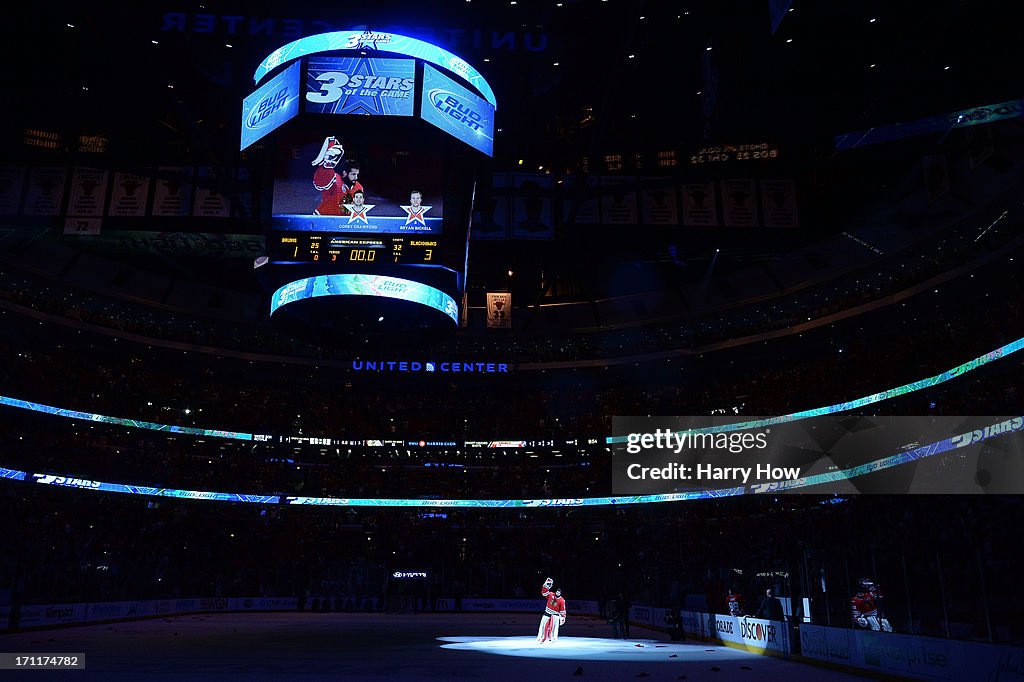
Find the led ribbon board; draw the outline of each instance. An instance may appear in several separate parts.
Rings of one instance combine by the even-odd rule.
[[[253,435],[248,433],[209,429],[156,423],[133,419],[127,419],[55,407],[4,396],[0,396],[0,404],[72,419],[123,426],[199,436],[206,436],[249,441],[253,440]]]
[[[883,391],[851,401],[760,420],[711,427],[693,432],[719,432],[760,428],[765,426],[846,411],[900,396],[940,384],[1012,354],[1024,347],[1024,337],[943,373],[895,388]],[[253,434],[155,423],[132,419],[119,418],[49,406],[29,401],[4,396],[0,396],[0,405],[8,406],[67,418],[106,423],[135,428],[141,428],[200,436],[207,436],[250,441],[255,440]],[[488,447],[525,447],[527,441],[490,441]],[[606,443],[626,443],[626,437],[607,437]],[[466,441],[467,447],[480,447],[488,441]],[[0,472],[0,478],[9,477]]]
[[[494,107],[490,104],[432,67],[425,64],[421,111],[421,115],[424,120],[489,156],[493,156],[494,130]]]
[[[299,90],[300,66],[297,62],[244,99],[242,111],[241,151],[246,148],[297,115],[299,111]]]
[[[318,34],[299,39],[277,49],[265,58],[254,74],[254,81],[258,84],[270,71],[287,62],[311,54],[341,50],[356,50],[365,49],[403,55],[419,59],[448,70],[463,78],[479,91],[492,106],[497,107],[494,93],[484,77],[464,60],[442,48],[418,39],[391,33],[375,33],[368,31],[343,31]]]
[[[300,300],[328,296],[368,296],[390,298],[421,304],[437,310],[451,318],[453,322],[458,323],[458,306],[452,297],[440,290],[426,284],[405,279],[381,275],[357,274],[331,274],[305,278],[291,282],[279,288],[272,297],[270,315],[281,307]]]
[[[787,481],[754,486],[748,491],[743,485],[731,488],[676,493],[609,497],[538,499],[447,499],[343,498],[261,495],[183,490],[97,481],[51,474],[34,473],[30,475],[18,470],[0,468],[0,477],[80,490],[109,492],[185,499],[272,504],[355,507],[508,508],[579,507],[663,503],[779,492],[856,478],[954,450],[1009,433],[1018,433],[1024,430],[1024,417],[1018,416],[1005,423],[1003,428],[958,434],[910,451],[903,451],[854,467]]]
[[[703,428],[693,429],[691,433],[713,433],[760,428],[807,418],[851,411],[861,407],[904,395],[943,383],[1019,350],[1024,346],[1024,337],[940,374],[911,383],[846,402],[769,418]],[[626,443],[626,436],[606,437],[606,444]]]

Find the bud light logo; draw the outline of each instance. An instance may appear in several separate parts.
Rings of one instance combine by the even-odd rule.
[[[428,98],[431,104],[437,111],[474,131],[480,131],[483,127],[484,122],[482,116],[472,108],[471,103],[466,103],[458,94],[442,89],[434,89],[429,92]]]
[[[285,85],[269,96],[261,100],[246,120],[247,127],[251,129],[256,130],[270,124],[272,121],[268,120],[273,114],[282,109],[287,105],[289,97],[289,87]]]
[[[300,63],[298,61],[245,98],[242,104],[241,121],[241,149],[245,149],[298,114]]]

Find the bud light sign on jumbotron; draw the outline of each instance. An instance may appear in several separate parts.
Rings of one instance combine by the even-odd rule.
[[[423,119],[486,154],[493,157],[494,117],[494,107],[485,100],[428,65],[424,65],[424,83],[421,107],[421,115]]]
[[[242,110],[242,132],[240,149],[244,149],[274,130],[298,114],[299,110],[299,95],[300,63],[296,63],[263,85],[244,100]]]

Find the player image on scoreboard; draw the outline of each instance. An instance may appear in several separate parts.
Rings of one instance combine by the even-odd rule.
[[[354,126],[352,131],[340,130],[346,126],[335,123],[330,127],[309,125],[288,131],[278,142],[271,216],[272,228],[279,231],[380,233],[437,235],[442,231],[444,183],[440,159],[414,136],[404,144],[390,136],[379,140]]]

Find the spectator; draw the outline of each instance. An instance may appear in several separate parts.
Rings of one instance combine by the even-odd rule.
[[[766,595],[762,600],[755,615],[755,618],[777,621],[785,620],[781,602],[774,594],[774,589],[770,587],[766,589]]]

